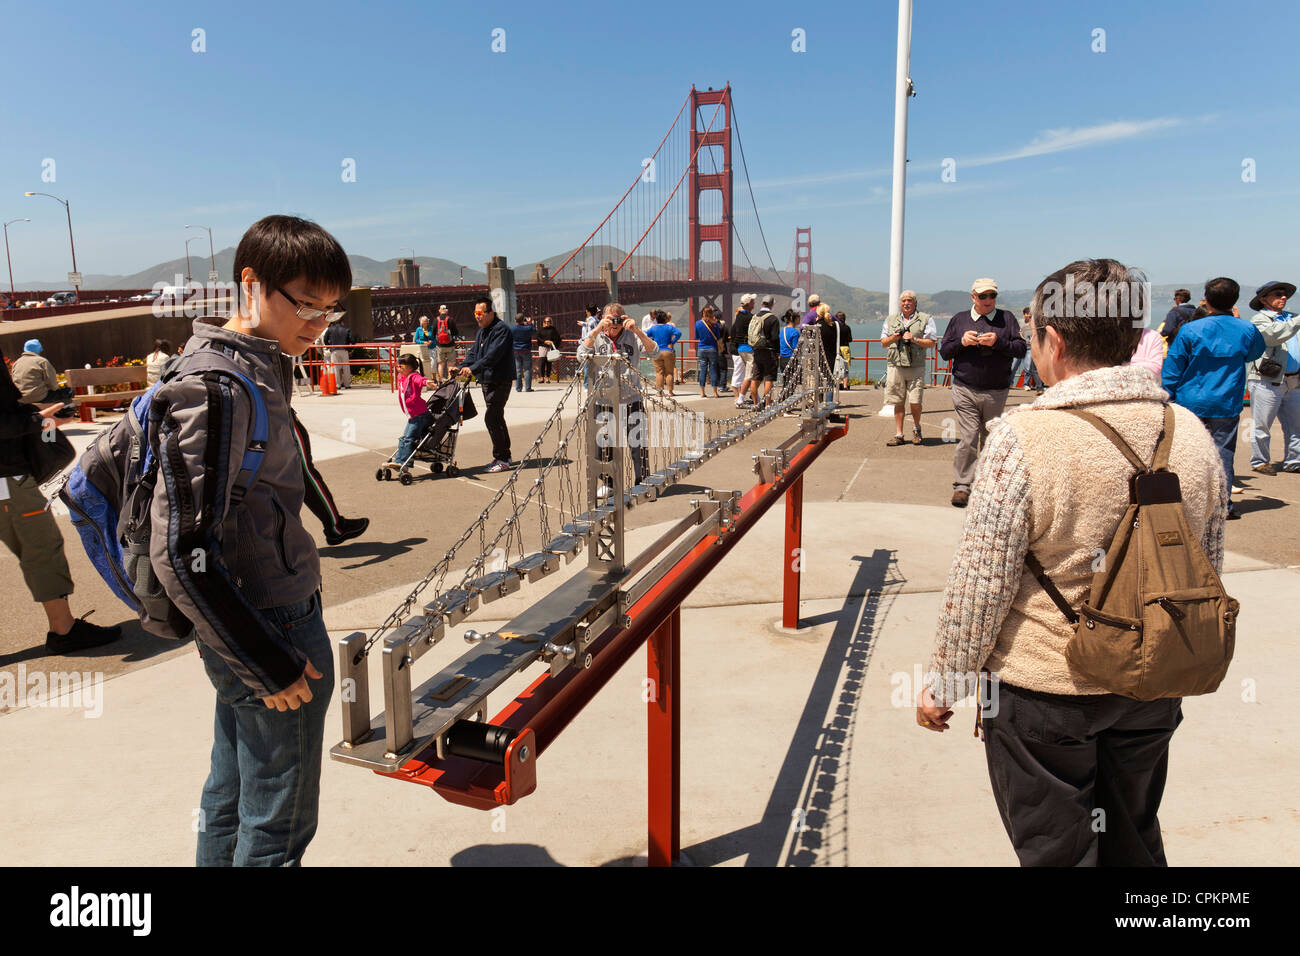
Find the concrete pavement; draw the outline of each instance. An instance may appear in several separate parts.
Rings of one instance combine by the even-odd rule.
[[[883,448],[893,423],[876,417],[880,391],[846,392],[851,434],[824,454],[805,479],[803,629],[792,635],[778,629],[781,513],[769,513],[693,595],[682,614],[683,848],[696,865],[1015,864],[991,797],[981,749],[971,735],[972,709],[958,709],[952,732],[938,736],[915,727],[909,698],[916,672],[926,667],[943,584],[965,513],[948,506],[951,446],[942,441],[945,391],[928,391],[925,447]],[[195,811],[211,744],[212,694],[196,654],[141,635],[77,657],[50,659],[31,646],[41,622],[6,551],[4,671],[101,671],[107,675],[95,707],[27,706],[0,716],[4,864],[189,864],[193,859]],[[645,851],[645,706],[641,700],[644,655],[638,654],[540,759],[538,791],[503,812],[483,813],[447,804],[427,790],[327,760],[323,773],[320,829],[306,859],[313,865],[625,864]],[[1225,584],[1243,603],[1236,658],[1218,694],[1185,702],[1161,817],[1171,864],[1283,864],[1300,846],[1300,802],[1294,797],[1298,743],[1279,711],[1296,670],[1291,622],[1300,610],[1297,570],[1276,540],[1276,521],[1297,509],[1283,508],[1229,524]],[[390,393],[357,389],[297,403],[324,471],[345,513],[371,515],[372,531],[359,541],[323,550],[327,626],[339,633],[378,623],[441,554],[466,509],[485,503],[501,477],[471,471],[462,479],[375,484],[373,465],[391,450],[401,425]],[[748,488],[748,455],[788,429],[780,420],[691,476],[695,484]],[[651,539],[688,505],[685,494],[634,510],[632,550]],[[512,398],[509,408],[517,444],[549,414],[556,385]],[[95,587],[66,519],[60,518],[78,586],[73,611]],[[462,465],[487,461],[481,417],[461,436]],[[502,619],[524,606],[551,577],[481,611]],[[461,652],[451,639],[419,661],[419,680]],[[1273,497],[1295,499],[1300,476],[1257,477]],[[489,702],[492,713],[537,673],[533,668]],[[122,619],[125,611],[102,600],[95,620]],[[336,703],[327,723],[327,747],[339,738]],[[704,408],[726,410],[721,401],[695,399]]]

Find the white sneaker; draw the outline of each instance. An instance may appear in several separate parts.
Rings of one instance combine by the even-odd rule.
[[[1231,488],[1231,494],[1244,494],[1245,488],[1234,482]]]

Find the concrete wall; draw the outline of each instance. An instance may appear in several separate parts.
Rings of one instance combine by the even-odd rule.
[[[43,353],[60,372],[72,367],[93,366],[101,359],[105,365],[115,356],[121,356],[124,362],[131,359],[144,359],[153,349],[155,338],[168,338],[174,347],[183,345],[190,337],[194,320],[183,316],[154,316],[147,306],[137,315],[72,319],[35,320],[0,324],[0,350],[11,361],[23,352],[23,342],[31,338],[38,338],[43,346]]]

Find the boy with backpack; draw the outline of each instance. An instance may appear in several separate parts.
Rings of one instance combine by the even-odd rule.
[[[439,382],[445,382],[449,377],[451,368],[455,365],[456,355],[455,343],[457,334],[455,325],[446,305],[441,305],[435,320],[434,339],[436,367],[436,377]]]
[[[994,420],[976,472],[965,529],[948,578],[927,683],[916,708],[917,724],[933,731],[947,730],[952,706],[982,679],[982,727],[992,789],[1003,821],[1021,865],[1166,865],[1157,815],[1166,779],[1170,739],[1182,719],[1181,697],[1215,691],[1233,655],[1237,606],[1220,581],[1228,488],[1212,439],[1190,411],[1171,403],[1146,369],[1127,364],[1141,334],[1146,305],[1137,294],[1123,315],[1077,316],[1062,306],[1061,288],[1140,288],[1144,277],[1112,259],[1075,261],[1044,280],[1035,292],[1030,337],[1034,361],[1049,389],[1042,398]]]
[[[201,795],[197,861],[200,866],[298,865],[316,829],[325,716],[334,681],[333,649],[323,623],[318,550],[298,515],[304,499],[302,463],[293,433],[289,402],[292,392],[292,357],[302,354],[338,312],[351,284],[350,264],[340,244],[318,224],[280,214],[257,221],[239,241],[233,268],[239,287],[235,314],[222,328],[197,323],[182,356],[152,396],[147,449],[157,458],[157,475],[149,515],[149,557],[162,592],[192,626],[198,649],[217,696],[211,771]]]

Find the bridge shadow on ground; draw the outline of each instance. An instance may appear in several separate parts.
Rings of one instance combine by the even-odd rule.
[[[876,638],[905,580],[898,569],[896,552],[877,548],[869,557],[853,556],[859,566],[841,610],[800,620],[803,626],[836,623],[761,819],[755,824],[683,849],[694,865],[711,866],[747,854],[746,867],[847,865],[849,764],[858,706]]]

